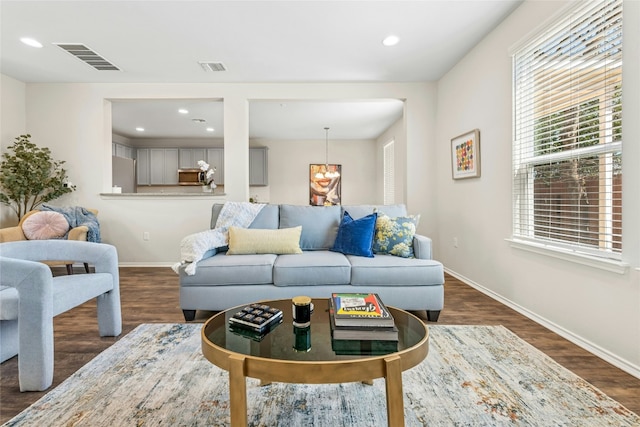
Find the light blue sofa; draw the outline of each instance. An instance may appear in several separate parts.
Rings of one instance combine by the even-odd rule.
[[[197,265],[196,274],[189,276],[180,268],[180,305],[186,320],[193,320],[197,310],[218,311],[255,301],[271,299],[286,299],[298,295],[307,295],[314,298],[328,298],[332,292],[376,292],[387,305],[408,310],[425,310],[429,320],[436,322],[444,303],[444,273],[442,264],[432,259],[431,238],[419,235],[414,236],[413,245],[415,258],[405,258],[389,255],[376,255],[372,258],[348,255],[328,250],[333,246],[344,210],[355,220],[377,211],[392,217],[407,216],[406,205],[368,205],[323,207],[290,205],[266,205],[248,228],[258,229],[276,229],[303,226],[299,244],[304,253],[289,255],[261,254],[249,255],[226,255],[226,247],[211,251]],[[211,229],[215,226],[222,204],[212,206]]]

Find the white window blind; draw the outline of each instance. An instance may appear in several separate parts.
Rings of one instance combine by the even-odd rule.
[[[620,260],[622,248],[622,0],[606,0],[584,2],[517,51],[513,57],[514,83],[513,201],[513,238],[555,248]]]
[[[383,203],[387,205],[395,203],[395,187],[394,164],[394,139],[383,146],[383,156],[384,190]]]

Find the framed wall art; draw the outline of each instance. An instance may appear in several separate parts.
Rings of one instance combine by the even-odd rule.
[[[478,128],[451,139],[452,179],[462,179],[467,178],[480,177],[480,134]]]
[[[331,164],[310,164],[309,181],[310,185],[309,202],[311,206],[328,206],[341,204],[341,178],[342,170],[341,165]]]

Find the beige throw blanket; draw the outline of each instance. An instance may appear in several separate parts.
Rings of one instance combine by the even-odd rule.
[[[219,215],[214,229],[209,230],[189,235],[182,239],[180,246],[181,254],[181,261],[173,265],[172,268],[178,275],[181,266],[186,265],[185,270],[186,275],[194,275],[196,271],[196,263],[201,260],[207,251],[228,245],[228,229],[232,226],[246,228],[252,223],[255,218],[265,205],[245,202],[225,202]]]

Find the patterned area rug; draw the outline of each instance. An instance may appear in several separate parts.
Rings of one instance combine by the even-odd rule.
[[[403,373],[403,382],[406,426],[639,426],[640,418],[503,327],[499,326],[436,326],[430,326],[430,352],[423,364]],[[132,331],[30,407],[4,425],[13,426],[136,426],[229,426],[228,374],[208,362],[200,352],[200,324],[144,324]],[[357,383],[321,385],[275,384],[260,387],[257,380],[247,379],[249,426],[379,426],[387,424],[384,379],[375,380],[373,386]]]

